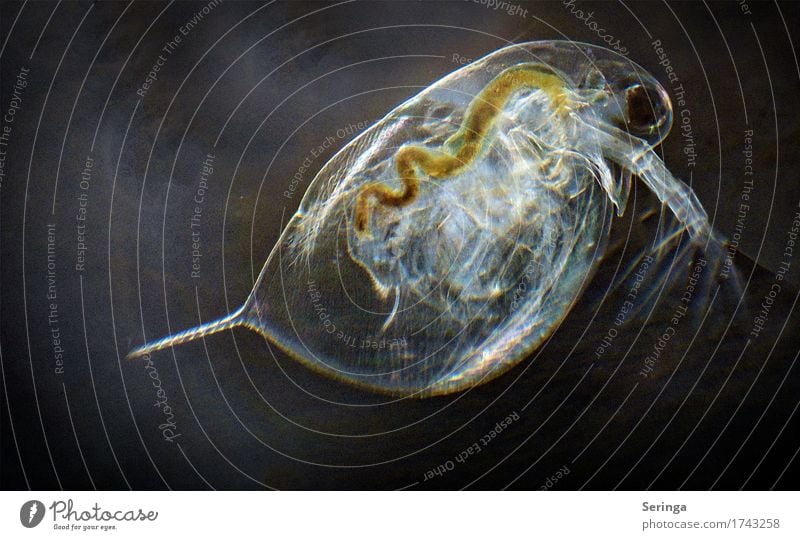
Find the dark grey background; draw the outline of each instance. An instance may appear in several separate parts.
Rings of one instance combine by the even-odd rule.
[[[663,324],[639,322],[597,363],[593,354],[619,304],[612,301],[591,325],[581,313],[567,319],[545,350],[493,382],[459,395],[433,399],[395,401],[324,379],[291,361],[256,334],[238,330],[153,356],[180,435],[172,444],[162,439],[155,390],[143,364],[123,359],[134,345],[227,313],[244,301],[261,266],[313,175],[308,173],[292,200],[281,195],[311,149],[344,126],[377,120],[396,105],[459,66],[454,57],[474,59],[512,42],[565,38],[601,44],[599,37],[570,11],[580,8],[629,48],[630,57],[667,83],[651,43],[659,38],[684,86],[698,152],[697,167],[687,167],[677,130],[662,147],[670,170],[693,186],[719,231],[732,235],[742,184],[744,129],[754,129],[756,185],[740,247],[759,267],[738,256],[737,264],[751,282],[745,303],[755,309],[772,283],[800,197],[797,158],[800,75],[791,34],[800,18],[796,4],[756,3],[746,15],[736,3],[515,3],[523,12],[515,15],[475,2],[222,3],[201,20],[168,59],[143,100],[136,94],[162,48],[206,3],[111,2],[1,3],[0,108],[5,115],[20,68],[30,68],[29,82],[13,125],[0,197],[2,412],[2,488],[67,489],[452,488],[538,488],[563,467],[570,469],[554,489],[796,488],[798,434],[797,318],[790,319],[797,291],[786,285],[763,336],[747,344],[753,313],[734,312],[730,301],[684,332],[662,360],[658,377],[640,381],[635,374]],[[65,373],[56,375],[47,316],[47,224],[57,228],[56,286]],[[215,154],[215,168],[203,208],[201,276],[192,279],[189,222],[201,164],[207,153]],[[89,153],[95,158],[88,196],[86,271],[75,271],[79,175]],[[460,464],[453,459],[514,410],[521,416],[477,455]],[[312,164],[312,173],[350,139],[341,138]],[[426,472],[450,461],[454,470],[425,482]],[[787,278],[798,284],[800,260],[794,258]],[[602,291],[603,272],[589,297]]]

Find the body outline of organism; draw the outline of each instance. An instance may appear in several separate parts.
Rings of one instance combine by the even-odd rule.
[[[633,177],[641,179],[678,221],[672,227],[665,226],[651,250],[661,254],[687,233],[690,245],[718,260],[725,249],[692,189],[672,176],[654,149],[670,131],[673,112],[667,92],[650,74],[627,58],[602,47],[569,41],[540,41],[507,46],[451,73],[397,107],[335,154],[319,171],[270,254],[244,306],[224,318],[146,344],[128,353],[133,359],[239,325],[256,331],[306,365],[334,378],[385,393],[419,397],[450,393],[484,383],[513,367],[551,335],[582,294],[602,259],[613,214],[624,215]]]

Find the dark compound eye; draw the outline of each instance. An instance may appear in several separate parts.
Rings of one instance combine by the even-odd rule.
[[[626,103],[625,120],[629,130],[635,134],[648,135],[656,133],[665,123],[670,113],[668,105],[657,90],[648,90],[643,84],[633,84],[626,89]]]

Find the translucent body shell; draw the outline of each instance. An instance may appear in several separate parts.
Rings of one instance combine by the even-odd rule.
[[[706,216],[691,190],[670,175],[652,149],[669,132],[672,116],[668,95],[645,70],[607,49],[570,42],[537,42],[506,47],[448,75],[401,105],[345,147],[320,170],[266,262],[251,295],[240,310],[220,320],[149,344],[130,353],[133,358],[239,324],[254,329],[307,365],[339,379],[389,393],[422,396],[452,392],[481,383],[509,369],[550,335],[588,284],[603,253],[613,211],[624,212],[632,174],[641,177],[697,241],[711,234]]]

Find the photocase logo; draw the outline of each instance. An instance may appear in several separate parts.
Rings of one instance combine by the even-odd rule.
[[[33,528],[40,524],[45,514],[45,505],[40,501],[36,500],[32,500],[22,504],[20,511],[20,520],[23,526],[27,528]]]

